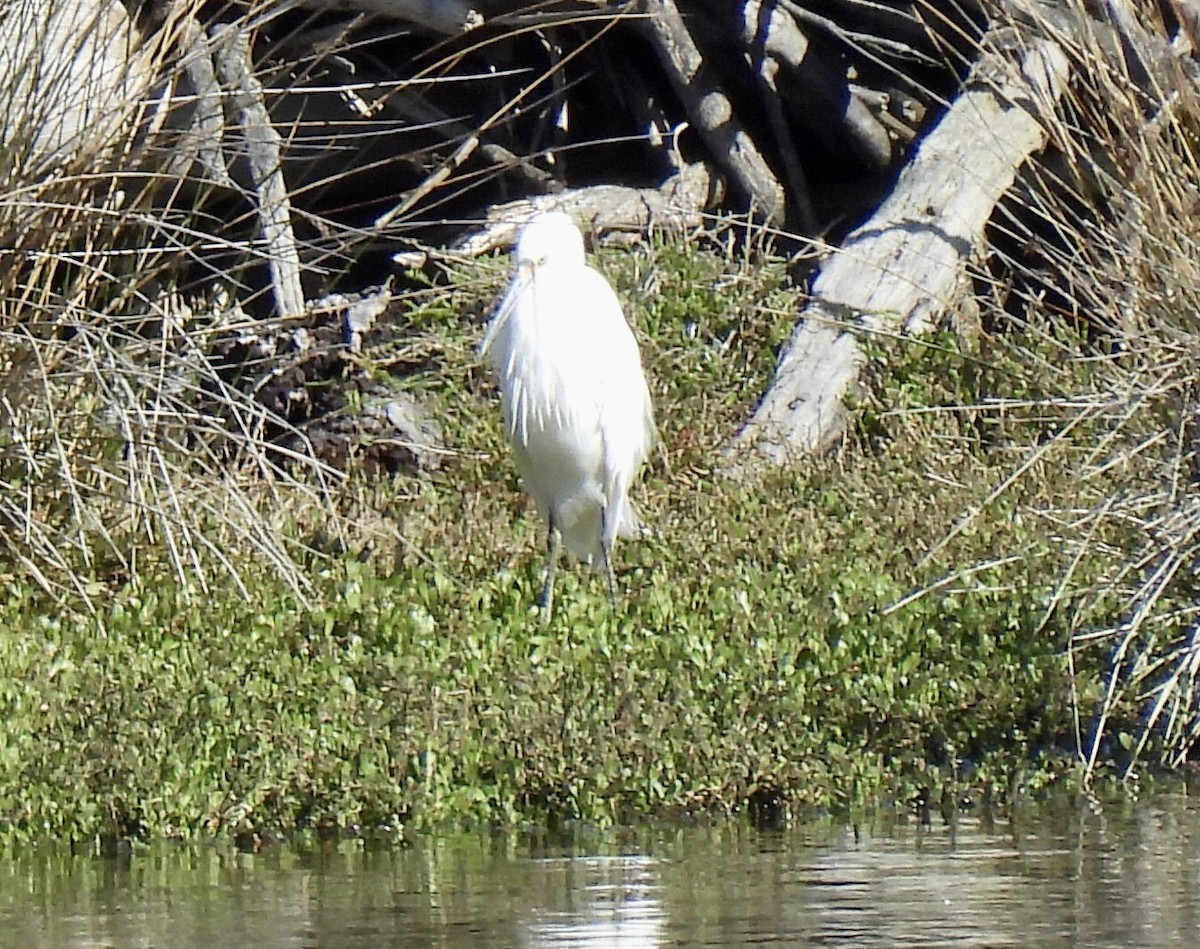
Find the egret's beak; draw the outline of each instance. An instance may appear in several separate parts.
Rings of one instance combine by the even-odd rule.
[[[532,261],[523,261],[518,264],[515,276],[490,323],[478,351],[481,358],[487,355],[497,335],[507,321],[514,307],[519,296],[534,275],[535,265]]]

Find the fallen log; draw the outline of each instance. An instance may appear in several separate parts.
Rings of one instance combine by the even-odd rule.
[[[14,0],[0,9],[0,75],[5,76],[0,133],[5,173],[11,175],[10,184],[40,182],[81,160],[92,173],[100,173],[103,159],[119,151],[151,84],[151,66],[139,48],[125,8],[115,0],[79,0],[70,4],[47,4],[32,0]]]
[[[552,208],[567,212],[588,232],[604,235],[609,242],[619,242],[619,235],[627,235],[630,241],[639,240],[653,229],[685,233],[706,225],[705,207],[712,201],[712,189],[718,187],[703,162],[682,166],[656,189],[608,185],[589,186],[557,194],[517,200],[491,206],[482,227],[466,235],[444,253],[428,247],[394,254],[393,261],[401,268],[420,268],[430,256],[475,257],[512,246],[523,223],[535,212]]]
[[[845,399],[855,385],[864,359],[858,340],[863,333],[919,332],[930,328],[962,297],[967,264],[983,243],[985,227],[997,202],[1012,186],[1020,165],[1047,143],[1046,116],[1051,114],[1066,85],[1069,62],[1059,46],[1046,39],[1024,46],[990,36],[964,90],[940,122],[922,142],[891,194],[868,220],[853,230],[820,270],[797,327],[777,366],[776,379],[734,445],[735,452],[756,454],[778,465],[832,446],[842,437],[848,417]]]

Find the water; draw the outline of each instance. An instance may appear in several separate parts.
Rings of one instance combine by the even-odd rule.
[[[367,850],[351,841],[299,854],[282,848],[247,855],[225,847],[158,847],[123,858],[75,857],[60,852],[33,854],[0,863],[0,947],[169,947],[175,949],[298,947],[728,947],[764,944],[866,947],[990,947],[1023,946],[1154,947],[1200,946],[1200,806],[1181,794],[1099,807],[1077,799],[992,819],[969,814],[948,825],[935,816],[929,828],[904,813],[866,828],[821,825],[763,832],[740,824],[631,830],[569,846],[528,837],[419,840],[406,849]]]

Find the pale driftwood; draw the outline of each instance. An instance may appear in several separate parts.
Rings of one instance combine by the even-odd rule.
[[[512,245],[522,224],[536,211],[554,209],[566,211],[587,231],[611,238],[633,234],[639,239],[654,228],[682,233],[705,225],[704,209],[711,199],[712,180],[707,167],[699,163],[684,166],[655,190],[609,185],[589,186],[566,192],[498,204],[489,209],[485,226],[469,235],[449,249],[448,255],[474,257]],[[393,259],[400,265],[409,267],[421,264],[426,252],[397,254]]]
[[[1141,91],[1154,101],[1162,98],[1164,90],[1177,88],[1180,71],[1193,83],[1200,83],[1200,66],[1174,48],[1171,42],[1140,25],[1126,0],[1104,0],[1108,16],[1106,21],[1068,5],[1052,4],[1042,0],[994,0],[1007,19],[1026,28],[1030,36],[1044,36],[1068,46],[1073,43],[1080,49],[1097,48],[1111,62],[1123,60],[1127,73]],[[1181,16],[1181,25],[1186,34],[1187,14],[1185,10]],[[1177,2],[1174,7],[1178,14],[1184,9]],[[1194,0],[1182,0],[1194,4]]]
[[[225,121],[222,101],[223,95],[214,68],[212,45],[205,30],[193,16],[181,19],[177,29],[178,41],[183,50],[181,75],[171,77],[172,83],[183,81],[187,88],[182,97],[189,103],[186,129],[173,144],[168,163],[169,172],[181,178],[191,175],[193,162],[199,166],[201,178],[223,187],[234,186],[224,152]],[[173,94],[165,96],[165,111],[170,111]]]
[[[150,67],[135,41],[136,37],[124,7],[116,0],[74,0],[70,3],[49,3],[44,0],[7,0],[0,16],[0,75],[5,83],[3,120],[0,124],[0,145],[4,150],[6,164],[20,181],[39,180],[78,157],[84,160],[90,173],[101,171],[103,157],[124,141],[151,83]]]
[[[806,453],[824,450],[841,439],[847,417],[844,399],[855,384],[864,358],[858,343],[859,334],[925,330],[956,302],[970,257],[982,246],[984,228],[997,202],[1012,185],[1019,166],[1046,143],[1047,135],[1040,116],[1050,114],[1066,83],[1069,63],[1058,45],[1041,40],[1023,52],[1019,66],[1009,52],[988,43],[969,84],[934,130],[925,138],[891,194],[870,219],[851,232],[819,272],[799,324],[780,361],[774,383],[738,439],[738,447],[782,465]]]
[[[802,231],[809,234],[817,232],[817,223],[813,208],[807,179],[788,125],[784,110],[784,98],[781,94],[780,72],[785,65],[794,67],[802,63],[809,50],[808,40],[790,17],[776,6],[757,0],[749,0],[742,8],[743,40],[751,52],[755,70],[761,83],[765,110],[779,150],[788,186],[788,195]]]
[[[233,114],[233,123],[242,133],[258,205],[258,212],[278,315],[284,317],[296,316],[306,311],[301,281],[299,253],[291,221],[291,205],[281,166],[281,137],[272,124],[263,100],[263,89],[252,70],[249,37],[245,32],[227,27],[216,40],[215,66],[218,79],[228,90],[228,106]]]
[[[790,138],[778,130],[787,127],[781,118],[784,107],[811,109],[818,102],[824,125],[836,125],[856,155],[877,168],[888,167],[893,157],[892,144],[886,129],[843,78],[819,69],[804,70],[813,47],[806,32],[793,13],[794,5],[781,4],[776,0],[746,0],[741,9],[743,41],[752,54],[758,73],[768,90],[768,113],[789,170],[789,186],[796,193],[796,178],[786,151]],[[817,230],[802,219],[812,217],[806,182],[799,211],[806,231],[811,234]],[[832,32],[827,20],[820,18],[821,25]],[[778,109],[779,117],[771,113]],[[800,91],[801,81],[806,86]]]
[[[690,33],[675,0],[647,0],[644,30],[654,47],[675,91],[714,159],[737,189],[743,193],[757,213],[773,224],[782,225],[787,211],[785,192],[750,135],[735,118],[731,102],[713,80],[711,72],[704,72],[705,58]]]

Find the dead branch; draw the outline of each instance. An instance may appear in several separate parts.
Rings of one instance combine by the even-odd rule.
[[[788,107],[795,109],[803,103],[810,111],[815,107],[821,111],[826,122],[836,122],[847,138],[847,145],[874,167],[887,167],[893,159],[893,148],[887,130],[845,80],[809,63],[812,44],[795,14],[800,12],[794,4],[783,4],[775,0],[747,0],[742,9],[743,38],[756,63],[759,74],[770,91],[770,98],[781,109]],[[827,18],[815,18],[821,26],[834,33],[835,28]],[[805,226],[806,232],[815,233],[815,226]],[[789,171],[789,185],[793,186],[792,175]],[[773,128],[781,121],[773,118]],[[804,200],[809,201],[805,187]]]
[[[178,40],[183,51],[181,76],[172,78],[186,83],[190,108],[187,112],[186,127],[171,150],[168,167],[172,173],[182,178],[190,173],[193,163],[199,166],[201,178],[223,187],[234,186],[224,152],[225,124],[221,90],[214,67],[214,48],[205,30],[195,18],[187,17],[178,25]]]
[[[482,26],[485,18],[474,8],[461,0],[293,0],[289,3],[280,4],[273,14],[298,6],[311,7],[322,11],[332,9],[342,11],[376,14],[410,23],[436,34],[454,36]]]
[[[687,111],[689,118],[707,144],[715,161],[750,202],[757,212],[776,225],[783,225],[787,209],[785,190],[775,176],[751,136],[735,118],[731,102],[715,80],[715,70],[706,67],[705,57],[693,38],[674,0],[648,0],[644,30],[654,46],[671,83]]]
[[[682,234],[705,225],[704,210],[713,199],[711,190],[715,185],[705,164],[695,163],[681,168],[656,189],[641,189],[619,186],[600,185],[581,188],[555,195],[516,200],[493,206],[487,211],[487,223],[452,246],[445,256],[474,257],[512,246],[521,226],[535,211],[553,208],[566,211],[593,233],[606,235],[610,241],[618,235],[644,235],[655,229]],[[439,252],[424,249],[395,255],[396,264],[405,267],[420,266],[428,256]]]
[[[1007,51],[989,42],[966,90],[921,145],[893,191],[872,217],[849,234],[841,247],[830,257],[813,284],[812,297],[779,364],[775,382],[738,438],[738,445],[781,465],[805,453],[824,450],[842,437],[847,417],[845,398],[855,384],[864,358],[857,339],[860,334],[927,330],[958,298],[968,261],[981,246],[985,226],[998,200],[1012,185],[1019,166],[1046,143],[1047,134],[1041,116],[1050,112],[1063,90],[1068,72],[1067,60],[1058,45],[1041,40],[1025,51],[1018,68]]]
[[[259,216],[278,314],[284,318],[304,313],[305,306],[300,274],[300,260],[291,220],[291,204],[281,165],[281,137],[272,124],[263,100],[262,86],[253,74],[249,37],[242,31],[229,27],[217,39],[215,62],[217,77],[229,90],[228,106],[233,116],[233,124],[241,130],[257,198]]]
[[[1046,36],[1073,54],[1097,44],[1115,62],[1120,61],[1129,77],[1141,91],[1156,101],[1161,98],[1163,89],[1171,88],[1181,69],[1192,82],[1200,82],[1200,66],[1180,56],[1168,40],[1151,33],[1139,23],[1125,0],[1104,0],[1108,22],[1084,14],[1067,6],[1052,5],[1040,0],[994,0],[1001,11],[1015,22],[1027,27],[1032,35]],[[1186,20],[1182,25],[1186,33]]]

